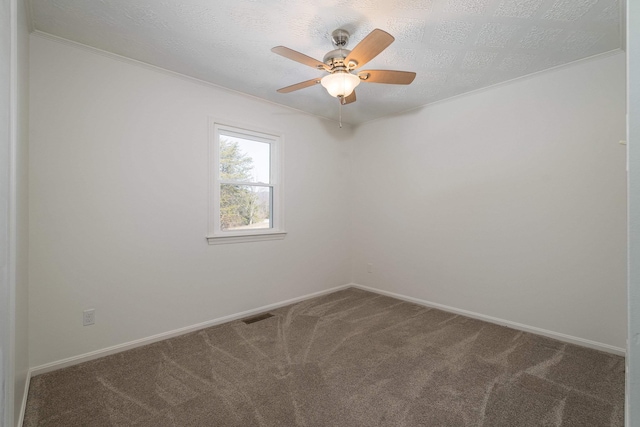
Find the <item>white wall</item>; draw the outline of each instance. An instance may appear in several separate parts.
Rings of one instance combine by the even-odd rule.
[[[354,281],[360,284],[620,348],[625,347],[626,329],[625,281],[626,238],[625,147],[618,142],[625,139],[625,55],[620,53],[543,73],[396,116],[368,123],[358,129],[355,135],[353,181]],[[366,263],[374,265],[368,274]]]
[[[28,126],[29,110],[29,37],[27,22],[28,18],[26,8],[25,1],[19,0],[17,6],[17,95],[16,128],[17,132],[15,156],[16,167],[14,173],[16,197],[15,204],[15,218],[16,262],[15,283],[15,322],[14,363],[15,370],[14,407],[14,421],[18,422],[25,395],[25,389],[29,367],[28,340],[28,273],[28,214],[28,144],[29,130]]]
[[[28,317],[28,268],[28,214],[27,210],[28,194],[27,172],[28,168],[28,45],[27,16],[24,2],[12,0],[0,3],[0,65],[0,170],[0,298],[0,426],[13,426],[18,420],[27,379],[28,365],[27,331]]]
[[[341,285],[350,282],[349,222],[348,218],[349,194],[346,185],[349,165],[348,148],[349,129],[321,119],[241,95],[32,35],[31,42],[30,133],[30,365],[36,366]],[[208,179],[207,117],[211,116],[282,132],[285,140],[285,198],[287,238],[277,241],[211,246],[206,244]],[[83,328],[80,315],[85,308],[96,308],[96,325]]]
[[[629,159],[628,193],[629,203],[629,248],[628,267],[629,271],[628,292],[628,304],[629,314],[628,318],[627,373],[627,421],[627,426],[632,427],[640,426],[640,369],[640,3],[636,1],[627,1],[627,15],[628,103],[628,134],[627,139]]]
[[[9,348],[11,347],[13,320],[11,298],[14,286],[10,278],[10,215],[9,217],[11,190],[10,182],[11,152],[11,86],[12,82],[11,75],[12,58],[11,45],[12,32],[15,24],[12,14],[12,0],[1,0],[0,5],[0,426],[10,425],[13,401],[12,389],[13,375]]]

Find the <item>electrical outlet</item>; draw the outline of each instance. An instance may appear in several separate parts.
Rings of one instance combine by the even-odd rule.
[[[87,326],[92,325],[95,323],[95,309],[88,309],[83,311],[83,326]]]
[[[373,268],[373,264],[371,263],[367,263],[367,271],[368,273],[372,273]]]

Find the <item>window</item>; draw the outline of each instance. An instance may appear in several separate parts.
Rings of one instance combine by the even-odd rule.
[[[282,137],[272,133],[266,133],[218,123],[211,121],[211,183],[209,233],[207,239],[210,244],[279,239],[284,238],[282,195]]]

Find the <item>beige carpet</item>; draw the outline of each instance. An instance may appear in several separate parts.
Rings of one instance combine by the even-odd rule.
[[[24,426],[323,426],[388,426],[392,427],[411,426],[623,426],[624,402],[624,358],[611,355],[354,289],[349,289],[272,311],[273,317],[249,324],[237,321],[32,378]]]

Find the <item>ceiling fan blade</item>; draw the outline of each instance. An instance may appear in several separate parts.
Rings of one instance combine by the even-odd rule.
[[[358,75],[363,82],[394,84],[399,84],[406,85],[411,83],[416,78],[416,73],[412,72],[389,70],[365,70],[358,72]]]
[[[379,29],[374,29],[371,33],[364,38],[361,42],[357,44],[344,61],[346,65],[351,61],[355,61],[357,65],[355,68],[361,67],[375,57],[390,45],[395,39],[388,33]]]
[[[355,89],[351,94],[346,97],[344,97],[340,98],[340,102],[343,106],[344,105],[355,102],[356,100],[356,94]]]
[[[277,92],[282,93],[287,93],[308,87],[312,86],[321,82],[319,78],[314,78],[316,79],[313,79],[302,82],[282,88],[277,90]]]
[[[317,69],[326,69],[326,65],[323,63],[315,59],[296,51],[283,46],[278,46],[271,49],[271,51],[284,57],[303,64]]]

